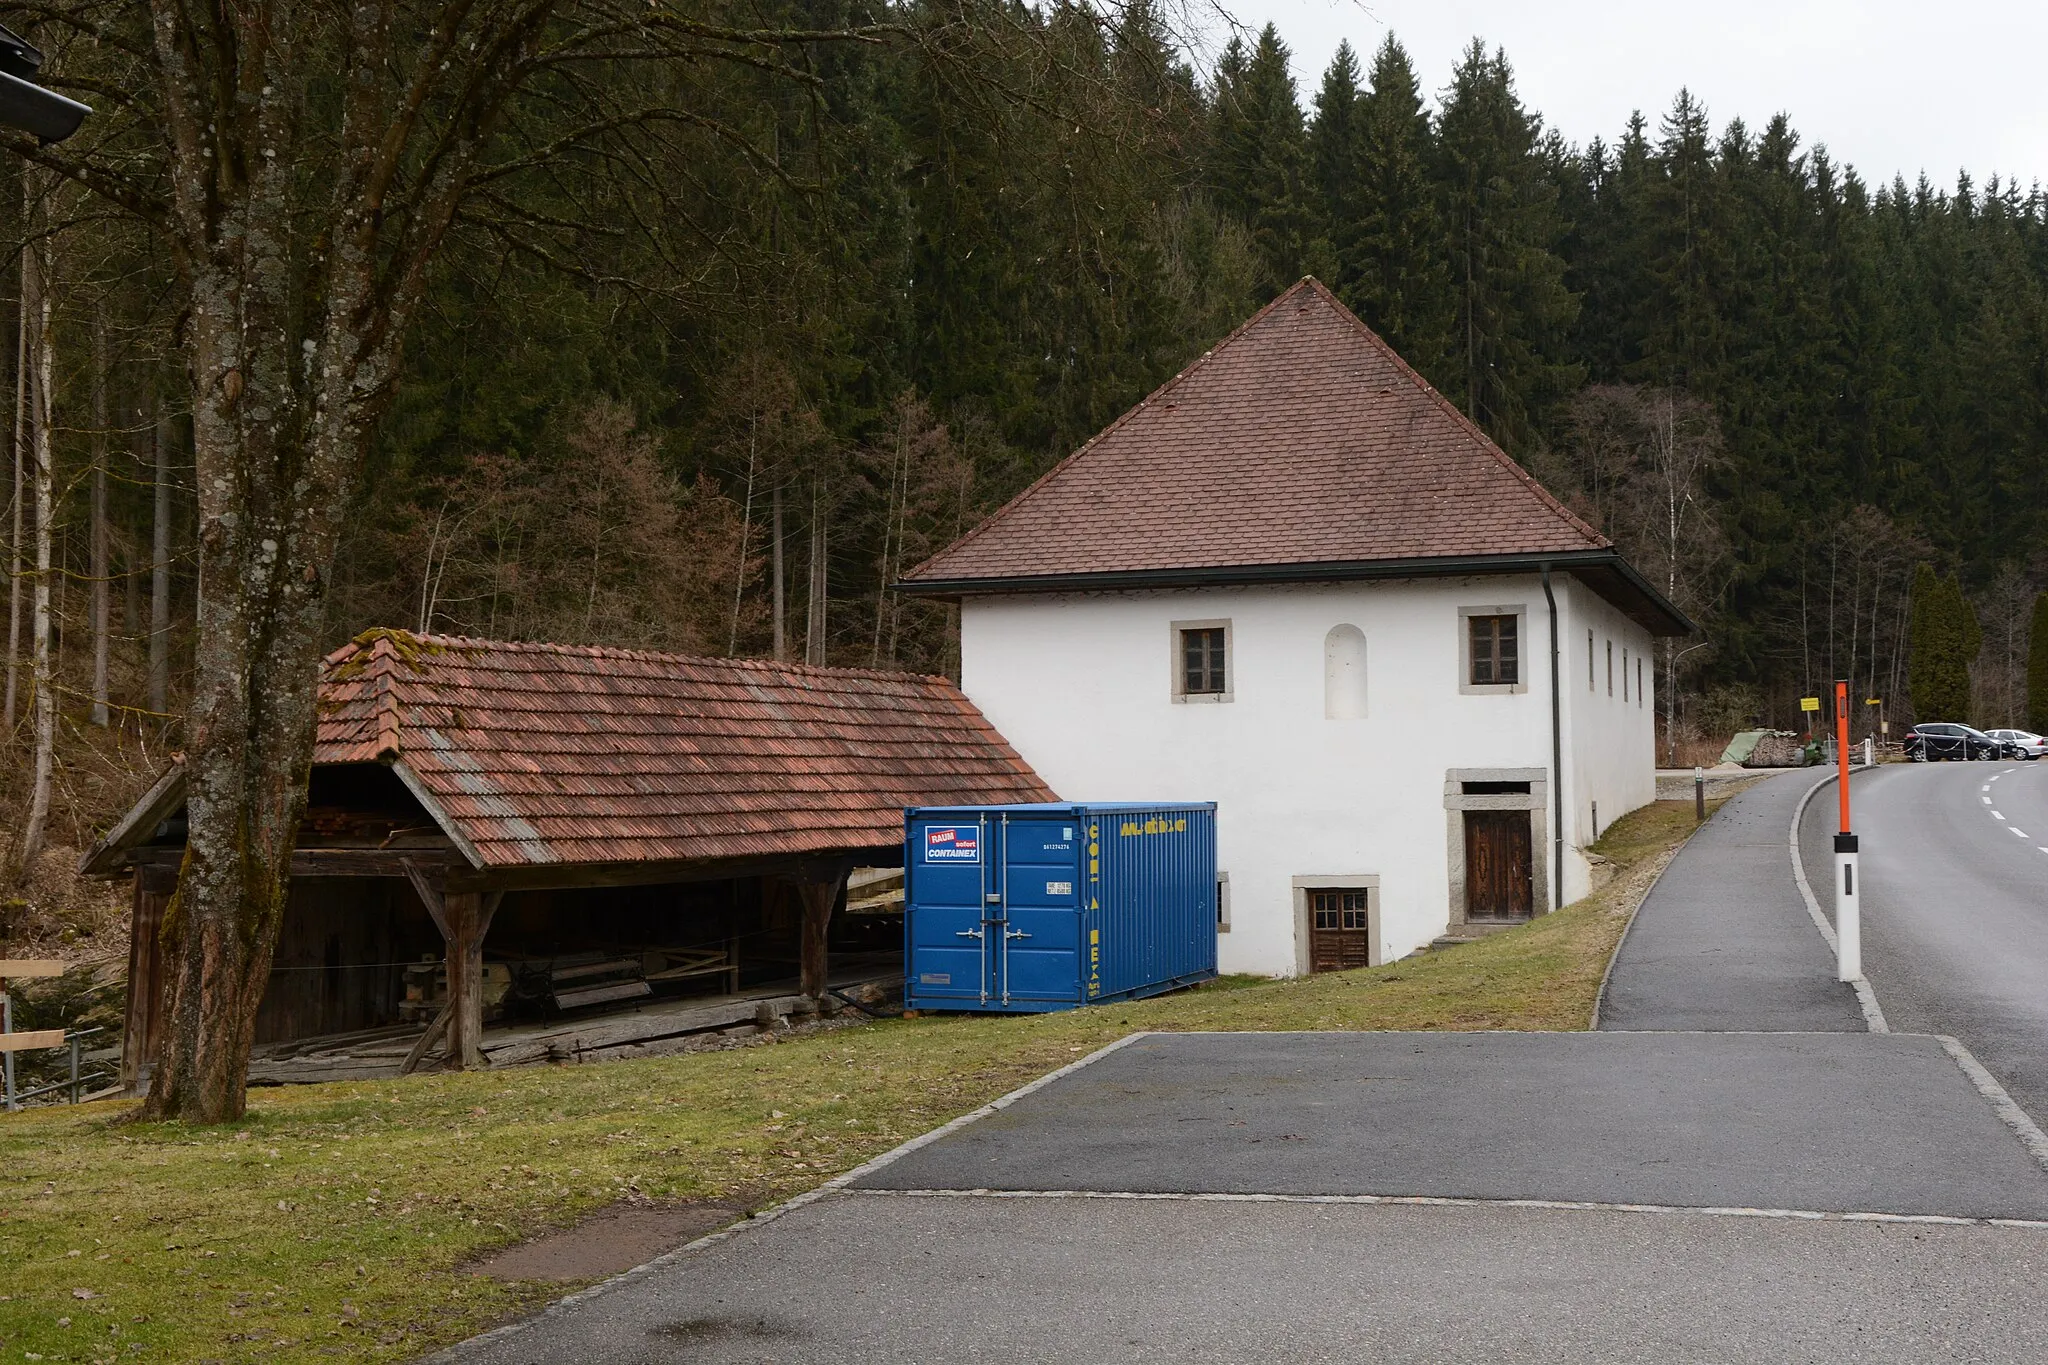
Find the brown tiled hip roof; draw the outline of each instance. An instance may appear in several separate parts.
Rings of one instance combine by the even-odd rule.
[[[326,658],[315,763],[393,762],[468,855],[482,867],[689,861],[811,854],[897,844],[905,806],[1045,801],[1057,798],[967,699],[945,679],[918,675],[657,654],[637,651],[372,632]]]
[[[1607,550],[1611,542],[1566,509],[1312,278],[1296,285],[961,540],[906,575],[906,585],[1172,570]]]

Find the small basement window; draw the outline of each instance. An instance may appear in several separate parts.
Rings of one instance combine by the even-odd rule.
[[[1469,617],[1470,669],[1469,680],[1472,686],[1509,686],[1518,684],[1519,676],[1517,616],[1511,615],[1474,615]]]
[[[1528,795],[1531,791],[1531,784],[1527,781],[1504,781],[1482,780],[1461,782],[1461,790],[1464,795]]]

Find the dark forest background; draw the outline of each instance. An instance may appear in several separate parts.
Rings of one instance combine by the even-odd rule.
[[[1970,720],[2024,724],[2030,610],[2048,570],[2048,195],[2007,182],[1867,182],[1779,117],[1760,128],[1712,120],[1702,91],[1586,145],[1569,144],[1518,98],[1509,56],[1475,41],[1451,71],[1417,72],[1395,39],[1338,55],[1316,90],[1296,90],[1279,33],[1242,34],[1200,75],[1157,10],[1115,12],[1008,10],[1009,33],[941,65],[876,43],[792,44],[799,77],[678,74],[664,92],[685,132],[563,178],[559,224],[532,206],[466,221],[436,283],[332,592],[332,639],[381,626],[940,671],[956,666],[946,608],[894,598],[884,585],[1018,490],[1294,280],[1313,272],[1512,453],[1611,535],[1705,627],[1665,657],[1683,757],[1750,722],[1795,725],[1798,699],[1840,675],[1906,723],[1909,597],[1918,564],[1953,578],[1981,626]],[[76,839],[174,745],[191,604],[189,434],[175,395],[171,274],[158,246],[60,187],[43,206],[58,341],[49,426],[59,472],[53,585],[65,713],[59,808]],[[857,16],[842,0],[768,6],[794,27],[832,28]],[[26,711],[17,675],[6,718],[18,753]],[[21,388],[16,326],[6,326],[7,371]],[[22,185],[4,187],[17,241]],[[13,446],[35,436],[17,399]]]

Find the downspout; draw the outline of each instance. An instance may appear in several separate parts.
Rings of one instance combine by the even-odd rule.
[[[1553,877],[1553,911],[1563,907],[1564,836],[1559,623],[1557,606],[1552,589],[1550,564],[1546,562],[1540,566],[1542,586],[1549,612],[1552,767],[1552,817],[1553,851],[1551,866]]]

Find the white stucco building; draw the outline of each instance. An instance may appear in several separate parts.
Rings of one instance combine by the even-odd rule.
[[[906,589],[961,602],[962,689],[1064,799],[1216,801],[1218,808],[1221,969],[1284,975],[1395,959],[1442,935],[1519,922],[1585,893],[1590,869],[1582,850],[1613,819],[1655,798],[1653,638],[1689,630],[1684,617],[1622,561],[1609,542],[1550,496],[1312,279],[1280,298],[954,546],[906,576]]]

